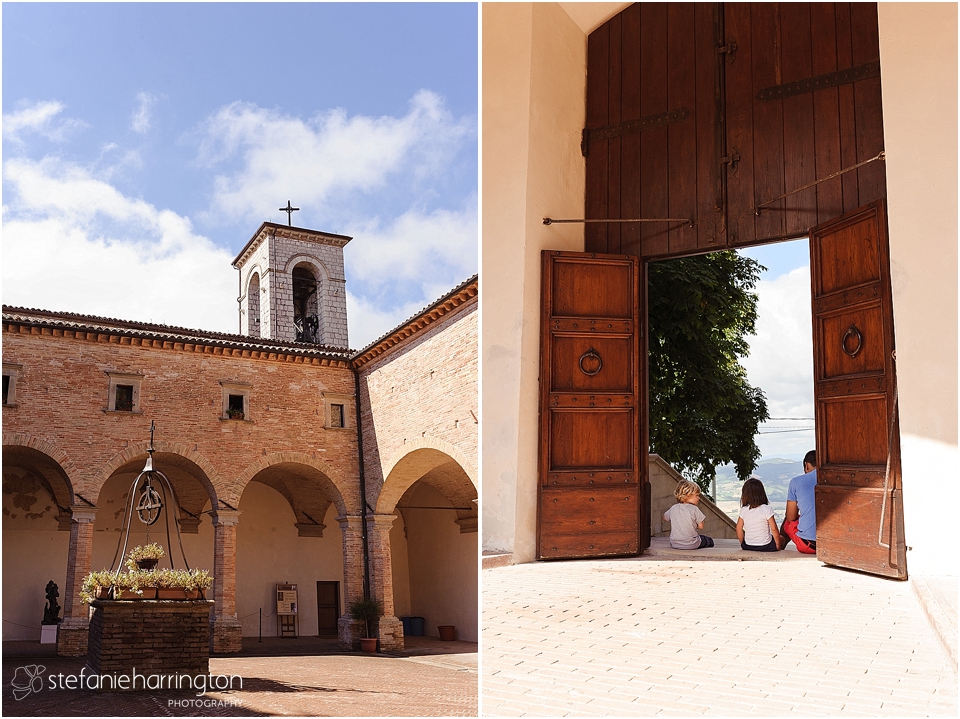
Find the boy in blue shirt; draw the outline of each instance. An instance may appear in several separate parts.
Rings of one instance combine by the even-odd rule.
[[[803,462],[804,474],[794,478],[789,482],[785,518],[780,533],[793,542],[799,552],[807,554],[816,554],[815,486],[817,482],[816,459],[816,450],[812,450],[805,455]]]

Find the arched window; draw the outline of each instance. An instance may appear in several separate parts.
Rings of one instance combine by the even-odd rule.
[[[296,332],[296,342],[317,343],[319,338],[318,285],[317,280],[311,267],[306,264],[299,264],[292,270],[293,286],[294,322]]]
[[[247,295],[247,335],[251,337],[261,337],[260,324],[260,285],[258,273],[253,273],[248,284]]]

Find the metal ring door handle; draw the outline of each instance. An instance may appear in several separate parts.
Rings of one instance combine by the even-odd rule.
[[[845,354],[852,358],[855,358],[861,350],[863,345],[863,338],[861,333],[855,325],[851,325],[844,334],[841,341],[841,346]],[[847,346],[849,337],[854,337],[856,340],[856,347],[850,351]]]
[[[595,350],[591,348],[581,355],[578,364],[581,371],[586,375],[591,377],[597,375],[601,370],[603,365],[601,356]],[[589,369],[584,366],[585,360],[589,360],[588,365]],[[595,367],[591,366],[595,364]]]

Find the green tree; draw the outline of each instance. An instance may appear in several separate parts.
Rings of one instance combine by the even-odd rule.
[[[750,385],[738,360],[750,352],[746,337],[755,333],[758,297],[752,291],[764,267],[730,250],[649,264],[649,405],[651,449],[706,491],[710,487],[717,465],[732,462],[740,479],[747,479],[761,454],[753,439],[759,424],[769,416],[763,391]]]

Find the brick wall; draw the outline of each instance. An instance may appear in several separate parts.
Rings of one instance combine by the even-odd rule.
[[[476,415],[478,408],[478,325],[477,298],[473,297],[408,341],[388,351],[382,356],[363,366],[360,374],[366,483],[369,504],[376,507],[379,493],[391,465],[410,447],[446,447],[455,449],[459,457],[453,457],[468,466],[461,467],[475,484],[478,458],[478,426]]]
[[[176,674],[209,675],[209,618],[212,601],[136,601],[93,601],[94,611],[90,621],[87,667],[97,674],[131,674],[134,668],[141,674]]]
[[[3,409],[3,431],[8,440],[16,442],[15,435],[52,446],[71,459],[75,467],[70,477],[74,490],[95,504],[99,490],[121,453],[149,441],[150,420],[157,421],[156,446],[186,456],[203,469],[218,496],[235,507],[243,490],[236,480],[260,460],[279,453],[294,452],[323,463],[347,506],[356,512],[358,465],[355,433],[324,429],[323,392],[354,395],[354,379],[350,369],[186,350],[169,343],[167,349],[51,335],[49,329],[3,333],[4,359],[23,365],[18,381],[18,407]],[[108,411],[108,370],[142,375],[140,394],[141,414]],[[250,384],[249,417],[238,421],[222,421],[222,381]],[[347,420],[353,423],[353,403],[346,403]]]

